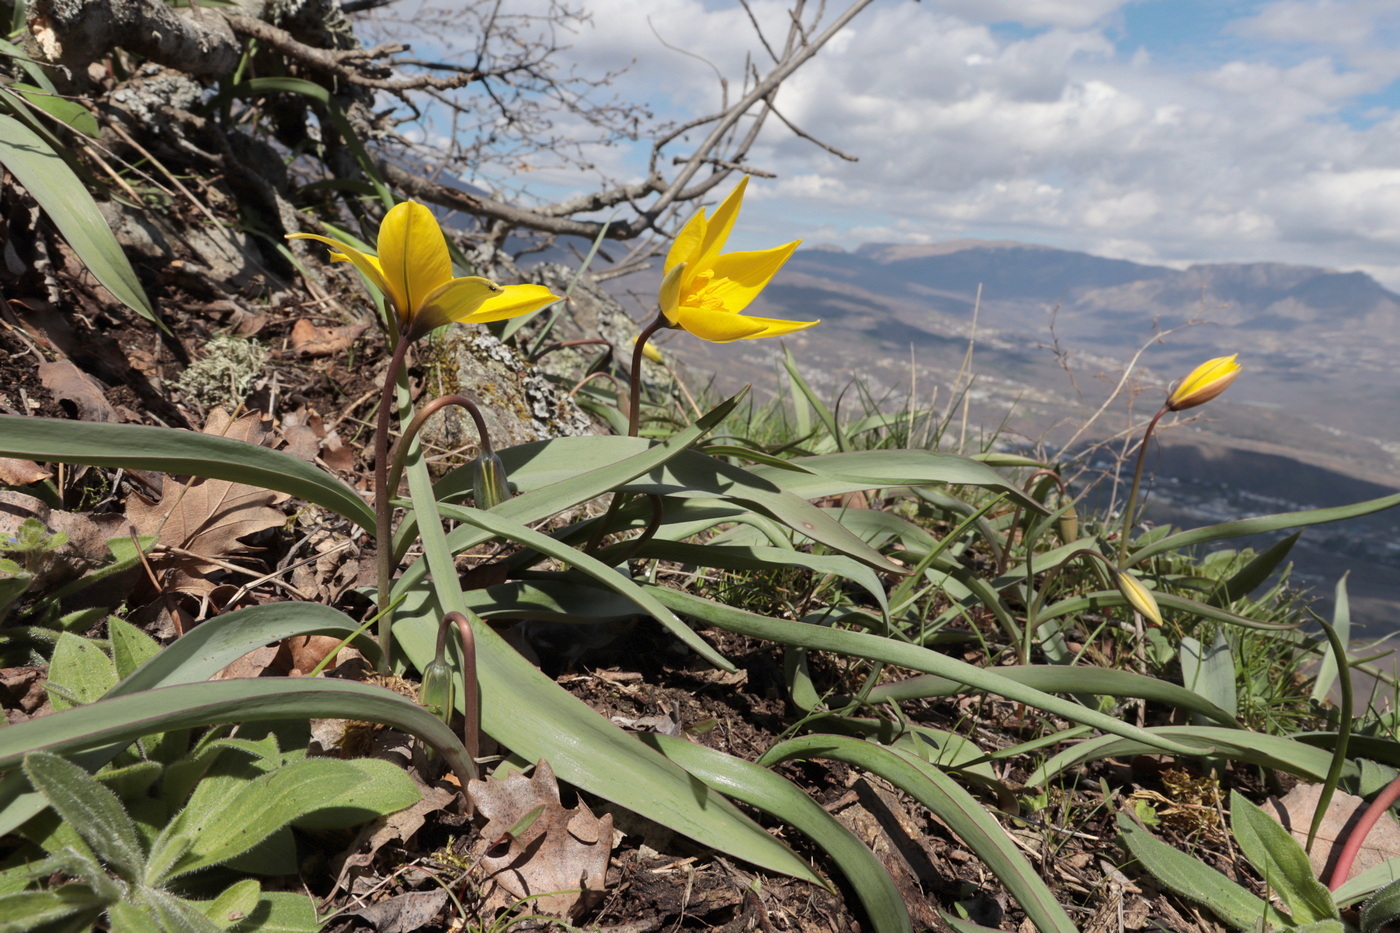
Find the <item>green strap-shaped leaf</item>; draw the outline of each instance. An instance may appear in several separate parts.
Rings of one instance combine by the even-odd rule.
[[[375,526],[374,513],[355,490],[321,469],[294,456],[240,440],[175,429],[129,424],[102,424],[0,414],[0,453],[45,462],[59,462],[127,469],[137,469],[231,481],[283,492],[328,509],[372,532]]]
[[[1129,562],[1134,565],[1159,554],[1176,552],[1201,544],[1240,537],[1356,518],[1400,506],[1400,493],[1346,506],[1282,513],[1217,524],[1169,535],[1130,553]]]
[[[57,153],[41,138],[21,122],[6,114],[0,114],[0,162],[15,175],[40,205],[71,246],[78,257],[113,296],[143,317],[163,328],[131,265],[86,187]]]
[[[515,541],[567,564],[586,574],[603,586],[634,602],[640,610],[649,614],[680,640],[712,665],[730,672],[738,670],[702,638],[645,590],[616,569],[580,551],[561,543],[555,539],[490,511],[440,504],[440,511],[443,516],[486,530],[500,537]]]
[[[827,758],[842,761],[881,776],[915,798],[943,821],[985,864],[1015,898],[1040,933],[1077,933],[1076,928],[1055,897],[984,805],[942,771],[911,756],[858,739],[831,735],[812,735],[776,744],[758,762],[767,766],[794,759]]]
[[[1291,773],[1312,781],[1322,782],[1328,772],[1332,755],[1293,739],[1213,726],[1165,726],[1146,729],[1157,741],[1169,741],[1192,756],[1212,756],[1246,762]],[[1058,774],[1077,768],[1090,761],[1125,755],[1151,753],[1149,746],[1138,739],[1108,735],[1084,741],[1067,749],[1046,762],[1026,779],[1027,786],[1042,786]]]
[[[900,933],[913,929],[904,903],[888,872],[865,844],[800,789],[773,771],[680,738],[646,734],[643,739],[707,785],[731,798],[753,806],[804,833],[828,854],[847,878],[878,933]]]
[[[969,689],[999,695],[1127,739],[1177,753],[1201,754],[1200,749],[1161,734],[1161,730],[1143,730],[1116,718],[1023,685],[997,673],[921,647],[870,634],[854,632],[800,622],[780,621],[717,603],[686,593],[657,586],[652,588],[658,599],[680,614],[687,615],[725,629],[769,641],[870,659],[948,678],[966,685]],[[1214,731],[1230,734],[1230,730],[1218,729]]]
[[[1066,693],[1147,699],[1203,716],[1231,728],[1240,728],[1231,714],[1193,691],[1165,681],[1127,671],[1080,666],[1048,665],[996,667],[996,674],[1048,693]],[[876,686],[868,695],[870,703],[952,695],[965,690],[965,685],[942,677],[925,675]]]

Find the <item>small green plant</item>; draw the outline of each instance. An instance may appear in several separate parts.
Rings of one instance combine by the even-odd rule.
[[[1304,848],[1276,821],[1237,792],[1232,792],[1230,803],[1231,825],[1239,850],[1260,875],[1271,898],[1264,900],[1195,858],[1157,840],[1125,814],[1118,816],[1121,843],[1144,870],[1182,897],[1208,909],[1230,927],[1248,932],[1286,930],[1320,933],[1377,933],[1400,914],[1400,881],[1395,881],[1373,890],[1360,907],[1359,927],[1344,921],[1335,897],[1313,874]]]

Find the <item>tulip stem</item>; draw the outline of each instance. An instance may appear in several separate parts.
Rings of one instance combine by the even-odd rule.
[[[1126,562],[1128,545],[1138,498],[1145,461],[1145,457],[1151,437],[1158,422],[1170,409],[1164,406],[1148,423],[1139,450],[1132,483],[1124,510],[1124,520],[1119,548],[1118,569],[1123,569]]]
[[[409,441],[418,434],[429,416],[450,405],[455,405],[466,409],[473,419],[477,432],[481,454],[489,456],[494,452],[487,427],[478,406],[469,398],[460,394],[451,394],[435,398],[418,410],[395,445],[390,458],[391,468],[388,478],[388,489],[397,490],[405,465]]]
[[[659,313],[656,319],[643,330],[636,339],[633,352],[630,373],[629,426],[628,436],[637,437],[639,429],[641,382],[641,363],[648,340],[660,329],[669,323],[663,314]]]
[[[391,488],[389,484],[389,438],[391,409],[395,408],[395,391],[410,343],[406,331],[401,328],[385,375],[377,421],[375,440],[375,500],[376,522],[377,603],[381,611],[378,627],[378,638],[381,650],[379,669],[382,674],[392,670],[392,609],[386,609],[390,604],[390,587],[394,566],[393,558]]]

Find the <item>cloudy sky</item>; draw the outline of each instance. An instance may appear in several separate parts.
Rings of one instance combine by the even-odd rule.
[[[1149,262],[1278,261],[1367,270],[1393,289],[1400,283],[1400,0],[879,0],[781,89],[781,112],[815,136],[860,158],[846,163],[774,125],[751,155],[754,164],[778,177],[751,185],[744,215],[749,247],[802,236],[808,243],[929,242],[965,237],[1018,240]],[[713,110],[720,98],[714,70],[737,75],[746,54],[764,55],[740,6],[718,0],[586,0],[593,24],[572,38],[564,59],[581,70],[614,67],[636,59],[616,89],[678,119]],[[617,176],[638,175],[646,144],[595,153],[601,165]],[[786,4],[754,0],[751,5],[779,43]]]

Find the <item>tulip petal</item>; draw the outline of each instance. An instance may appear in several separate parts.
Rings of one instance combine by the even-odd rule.
[[[337,251],[330,255],[334,261],[349,261],[370,280],[390,301],[394,301],[395,297],[377,257],[359,251],[345,244],[324,236],[304,233],[289,234],[286,238],[309,239],[324,243]]]
[[[484,302],[502,291],[502,287],[482,277],[462,277],[451,280],[428,295],[412,321],[410,331],[415,338],[449,322],[470,320]]]
[[[688,332],[704,340],[720,343],[761,335],[767,325],[758,320],[720,311],[712,311],[684,305],[677,308],[677,324]]]
[[[560,300],[561,296],[553,294],[546,286],[533,284],[507,286],[481,304],[477,311],[471,314],[468,320],[473,323],[489,323],[505,320],[534,312]]]
[[[792,321],[752,316],[745,316],[740,319],[764,326],[762,331],[746,336],[754,338],[763,338],[781,336],[808,328],[820,323],[820,320],[807,322]]]
[[[679,304],[681,285],[688,267],[688,263],[681,263],[667,272],[659,290],[659,303],[661,311],[671,325],[678,325],[677,309]]]
[[[397,205],[386,214],[381,224],[378,242],[379,259],[385,278],[397,291],[395,296],[400,318],[422,332],[413,319],[430,294],[452,279],[451,262],[445,238],[437,221],[427,207],[408,200]]]
[[[689,263],[692,268],[696,268],[694,263],[700,252],[705,238],[707,223],[704,210],[702,209],[691,217],[676,236],[668,253],[663,269],[663,274],[669,274],[677,264]]]
[[[707,223],[701,250],[692,267],[698,270],[711,267],[720,256],[722,250],[732,230],[741,206],[748,179],[746,174],[734,189],[719,206]]]
[[[721,299],[726,310],[736,313],[742,312],[763,289],[800,244],[800,240],[769,250],[729,253],[718,258],[713,265],[714,277],[705,293],[707,297]]]

